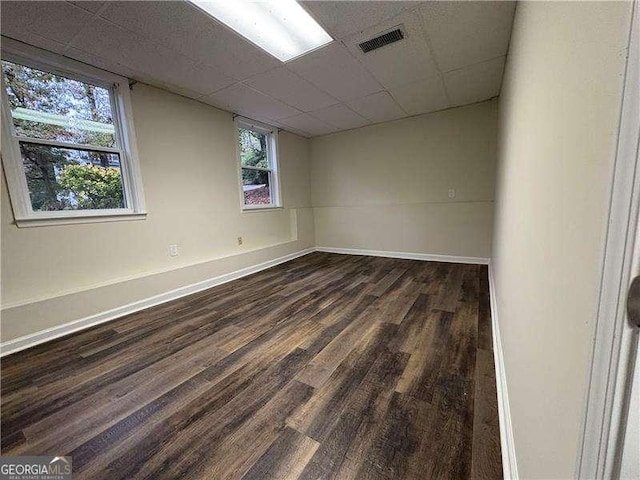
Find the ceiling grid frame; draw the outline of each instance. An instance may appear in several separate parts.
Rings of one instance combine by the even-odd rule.
[[[302,57],[310,56],[330,46],[341,51],[342,61],[351,66],[354,75],[369,84],[360,97],[356,96],[353,88],[339,98],[322,83],[292,68],[300,58],[285,63],[272,61],[271,56],[255,47],[250,56],[264,58],[257,67],[248,69],[249,75],[240,78],[221,67],[233,57],[230,53],[220,60],[214,56],[207,62],[207,50],[186,51],[181,41],[194,37],[192,32],[186,32],[184,37],[158,42],[157,26],[169,21],[166,16],[172,7],[158,5],[158,15],[153,26],[144,31],[137,31],[124,24],[112,21],[107,15],[111,8],[130,9],[136,12],[136,2],[102,2],[99,7],[90,7],[82,2],[47,2],[49,8],[55,4],[65,4],[82,13],[85,22],[62,47],[63,55],[136,80],[163,88],[204,103],[270,123],[303,136],[311,137],[378,123],[367,116],[385,118],[400,115],[404,118],[485,100],[497,96],[501,87],[503,65],[511,29],[514,6],[503,6],[514,2],[483,2],[480,20],[468,14],[459,25],[453,25],[467,41],[467,50],[462,46],[454,63],[470,57],[476,51],[483,51],[484,57],[452,69],[443,68],[439,60],[443,53],[437,51],[425,16],[433,11],[445,18],[454,18],[464,6],[437,5],[433,2],[407,2],[406,8],[395,2],[300,2],[303,6],[334,39],[331,43]],[[412,14],[419,18],[419,33],[436,73],[428,78],[418,76],[423,70],[409,69],[408,73],[419,77],[388,77],[405,82],[395,86],[384,85],[363,59],[354,54],[349,41],[359,34],[381,28],[401,17],[409,18]],[[135,38],[143,45],[123,63],[116,53],[106,57],[96,47],[83,49],[80,39],[96,22],[111,25],[115,35],[126,30],[130,42]],[[239,113],[231,102],[217,104],[209,97],[222,98],[225,90],[233,91],[247,89],[264,100],[265,112],[244,110]],[[43,48],[50,42],[52,51],[59,50],[53,38],[46,36],[55,25],[47,25],[42,36],[39,31],[9,32],[8,37]],[[160,59],[174,59],[185,69],[155,76],[153,58],[140,67],[130,58],[147,53]],[[267,78],[281,67],[287,71],[280,77],[287,78],[300,90],[289,97],[285,96],[286,87],[268,89],[255,82],[256,77]],[[210,40],[222,28],[233,32],[219,21],[207,18],[217,26],[210,28],[179,2],[173,2],[178,12],[183,12],[198,25],[206,27],[205,40]],[[225,32],[222,38],[237,46],[237,40],[244,41],[238,34]],[[365,111],[376,114],[363,115],[349,104],[366,104]],[[444,29],[436,27],[438,43],[442,46]],[[478,28],[478,38],[464,29],[470,25]],[[330,68],[332,58],[315,55]],[[14,2],[3,2],[3,12],[12,8]],[[382,48],[402,46],[406,39]],[[212,78],[212,90],[206,90],[207,78]],[[306,91],[313,99],[302,103]],[[296,119],[307,128],[296,128]],[[446,44],[449,52],[459,47]],[[182,82],[180,73],[191,76]],[[486,52],[499,52],[487,59]],[[239,52],[251,50],[242,45]],[[374,92],[372,81],[379,87]],[[478,47],[476,42],[487,42]],[[476,82],[474,75],[481,75]]]

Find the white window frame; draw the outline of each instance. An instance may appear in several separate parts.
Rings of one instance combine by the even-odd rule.
[[[239,116],[234,117],[236,141],[236,153],[238,169],[238,177],[241,208],[243,212],[278,209],[282,208],[280,189],[280,184],[278,164],[278,128],[253,120]],[[270,165],[270,169],[242,166],[239,143],[238,140],[239,128],[247,129],[267,136],[267,156]],[[242,169],[249,169],[269,172],[271,203],[259,205],[247,205],[245,201],[242,178]]]
[[[4,75],[1,75],[1,89],[3,152],[2,159],[16,225],[22,227],[145,219],[146,209],[134,128],[129,83],[128,79],[26,44],[3,38],[1,56],[2,60],[16,63],[108,89],[110,94],[113,121],[115,129],[116,148],[75,145],[64,142],[51,141],[17,136],[14,127],[5,82]],[[119,154],[124,194],[125,208],[109,209],[45,211],[33,211],[18,141],[26,141],[39,144]]]

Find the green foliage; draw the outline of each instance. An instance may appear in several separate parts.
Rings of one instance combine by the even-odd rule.
[[[31,144],[21,144],[21,151],[24,162],[24,166],[26,178],[29,189],[33,210],[40,211],[62,210],[70,207],[60,196],[62,189],[56,179],[56,170],[68,163],[64,150],[55,148]]]
[[[18,136],[59,141],[70,144],[69,148],[51,146],[25,141],[20,141],[23,164],[33,210],[41,211],[113,208],[124,207],[122,184],[120,175],[118,155],[109,153],[73,148],[72,144],[83,144],[109,148],[115,144],[115,138],[113,134],[79,128],[83,120],[109,125],[113,123],[109,93],[107,89],[14,63],[2,61],[2,68],[10,106],[14,114],[13,122]],[[60,116],[66,119],[63,126],[50,123],[19,118],[15,114],[16,109],[21,109]]]
[[[33,209],[37,211],[70,210],[104,208],[121,208],[123,204],[123,195],[118,158],[113,154],[73,150],[64,148],[27,143],[21,143],[20,147],[24,163],[24,169]]]
[[[269,161],[267,154],[267,136],[247,129],[239,128],[239,142],[241,163],[243,167],[250,166],[248,167],[270,168]],[[263,172],[247,169],[243,171],[243,185],[260,184]]]
[[[123,208],[123,193],[121,175],[119,168],[91,165],[76,165],[64,165],[59,181],[60,186],[73,194],[78,204],[77,209],[100,209]]]

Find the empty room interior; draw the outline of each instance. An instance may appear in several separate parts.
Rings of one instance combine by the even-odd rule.
[[[639,6],[632,1],[301,1],[287,0],[81,1],[2,1],[0,5],[2,60],[0,394],[1,437],[0,477],[16,479],[605,479],[640,478],[640,363],[637,359],[640,310],[640,248],[635,235],[640,201],[640,65]]]

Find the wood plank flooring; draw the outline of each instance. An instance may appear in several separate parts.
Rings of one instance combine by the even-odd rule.
[[[313,253],[277,267],[65,337],[1,359],[1,446],[3,455],[71,455],[75,479],[493,479],[502,478],[502,473],[486,267],[359,256]]]

